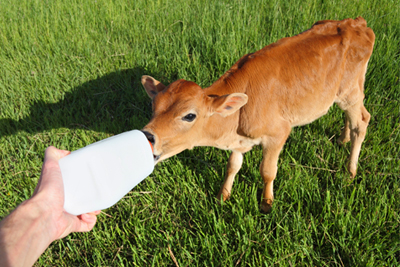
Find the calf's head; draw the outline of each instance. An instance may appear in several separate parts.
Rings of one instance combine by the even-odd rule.
[[[234,93],[226,95],[208,95],[200,86],[193,82],[182,80],[183,79],[174,82],[168,86],[164,85],[150,76],[143,76],[141,81],[147,93],[152,100],[152,119],[142,130],[145,134],[148,140],[152,143],[155,163],[177,154],[186,149],[190,149],[199,145],[206,145],[215,130],[224,131],[224,125],[214,125],[218,122],[220,124],[222,117],[226,117],[231,115],[238,111],[241,107],[247,103],[247,95],[240,93]],[[216,121],[216,116],[219,116]]]

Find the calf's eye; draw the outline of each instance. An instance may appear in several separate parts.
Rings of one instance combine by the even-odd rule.
[[[188,114],[181,119],[188,122],[192,122],[196,117],[196,114],[190,113]]]

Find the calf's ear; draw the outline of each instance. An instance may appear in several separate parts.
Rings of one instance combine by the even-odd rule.
[[[141,82],[150,98],[153,99],[156,94],[164,89],[166,86],[152,77],[147,75],[143,75],[141,79]]]
[[[212,107],[213,113],[216,113],[224,117],[228,116],[234,113],[247,103],[248,99],[248,95],[241,93],[232,93],[232,94],[221,96],[215,98],[212,103]]]

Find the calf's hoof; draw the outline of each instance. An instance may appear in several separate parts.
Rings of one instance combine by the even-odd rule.
[[[218,194],[217,197],[217,199],[220,203],[222,199],[222,201],[227,201],[230,197],[230,192],[228,190],[221,188],[221,189]]]
[[[272,209],[272,200],[268,199],[263,199],[260,206],[262,212],[265,213],[270,213]]]
[[[348,170],[352,179],[355,178],[357,171],[357,166],[356,164],[352,164],[349,162],[348,161],[347,168]]]
[[[345,137],[341,136],[337,139],[337,143],[341,146],[342,146],[346,143],[350,141],[350,137]]]
[[[224,195],[220,193],[217,195],[217,201],[220,205],[221,204],[229,199],[230,195]]]

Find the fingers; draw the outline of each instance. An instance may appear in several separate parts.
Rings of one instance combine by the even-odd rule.
[[[78,228],[73,231],[75,232],[86,232],[92,230],[97,220],[97,215],[100,214],[101,211],[95,211],[93,212],[92,212],[84,214],[77,216],[77,217],[79,220]]]
[[[76,232],[86,232],[92,230],[97,220],[97,216],[93,213],[86,213],[88,214],[83,214],[77,217],[80,221],[80,223],[78,229],[76,229]]]
[[[80,218],[83,225],[83,229],[82,229],[84,232],[92,230],[97,220],[97,215],[101,213],[101,211],[100,210],[89,213],[80,215]]]
[[[63,229],[60,234],[57,235],[53,240],[59,239],[63,238],[71,233],[76,232],[88,232],[92,230],[97,221],[97,215],[101,212],[99,211],[95,211],[97,212],[93,212],[77,216],[64,212],[62,219],[62,224],[64,225]]]
[[[97,217],[96,215],[92,213],[87,213],[89,214],[84,214],[80,215],[80,219],[82,222],[92,224],[90,223],[96,222]]]
[[[80,215],[80,218],[83,222],[88,223],[92,223],[93,221],[96,222],[97,215],[100,214],[101,211],[99,210],[97,211],[96,211]]]
[[[101,210],[97,210],[97,211],[92,212],[93,214],[98,215],[101,213]]]

